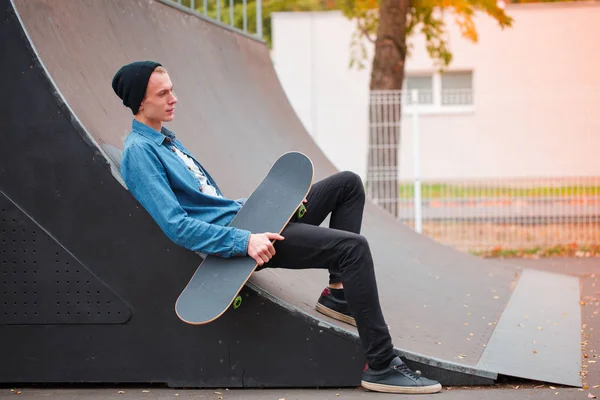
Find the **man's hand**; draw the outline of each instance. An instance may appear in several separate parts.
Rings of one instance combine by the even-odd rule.
[[[248,255],[254,259],[260,267],[261,266],[268,262],[276,253],[273,245],[271,241],[274,240],[285,240],[280,234],[266,232],[268,233],[256,234],[251,234],[250,237],[248,247]]]

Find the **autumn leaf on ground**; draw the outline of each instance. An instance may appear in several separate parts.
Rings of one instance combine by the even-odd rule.
[[[588,393],[587,397],[593,399],[597,398],[596,396],[590,393]]]

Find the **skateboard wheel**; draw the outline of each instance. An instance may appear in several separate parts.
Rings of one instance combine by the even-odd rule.
[[[306,211],[306,206],[305,208],[304,204],[301,204],[297,211],[298,220],[299,219],[300,219],[305,215]]]
[[[234,301],[233,306],[234,309],[237,309],[242,303],[242,298],[241,296],[237,296]]]

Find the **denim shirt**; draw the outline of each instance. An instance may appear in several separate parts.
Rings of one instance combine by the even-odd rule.
[[[227,226],[243,205],[245,199],[234,200],[203,194],[199,180],[175,152],[174,147],[193,159],[212,186],[216,188],[218,194],[223,196],[215,181],[183,145],[178,141],[173,133],[164,127],[160,132],[134,119],[132,123],[132,131],[126,139],[120,168],[122,176],[129,190],[171,240],[181,246],[193,251],[224,257],[246,256],[250,232]]]

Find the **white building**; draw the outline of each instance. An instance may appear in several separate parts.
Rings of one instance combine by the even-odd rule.
[[[475,19],[480,41],[474,44],[462,38],[450,14],[448,22],[450,44],[454,57],[446,75],[439,76],[425,49],[423,36],[415,35],[409,40],[413,47],[406,68],[409,88],[424,88],[429,91],[420,99],[428,104],[420,108],[419,126],[420,138],[421,175],[424,179],[600,176],[600,2],[509,4],[505,10],[514,20],[513,27],[502,30],[490,16],[477,15]],[[370,59],[365,70],[349,69],[350,43],[355,24],[339,12],[277,13],[272,15],[274,64],[288,97],[307,129],[338,168],[354,170],[365,178],[367,160]],[[411,108],[404,107],[400,152],[400,176],[409,180],[413,173]],[[464,94],[454,99],[447,94],[457,91]]]

